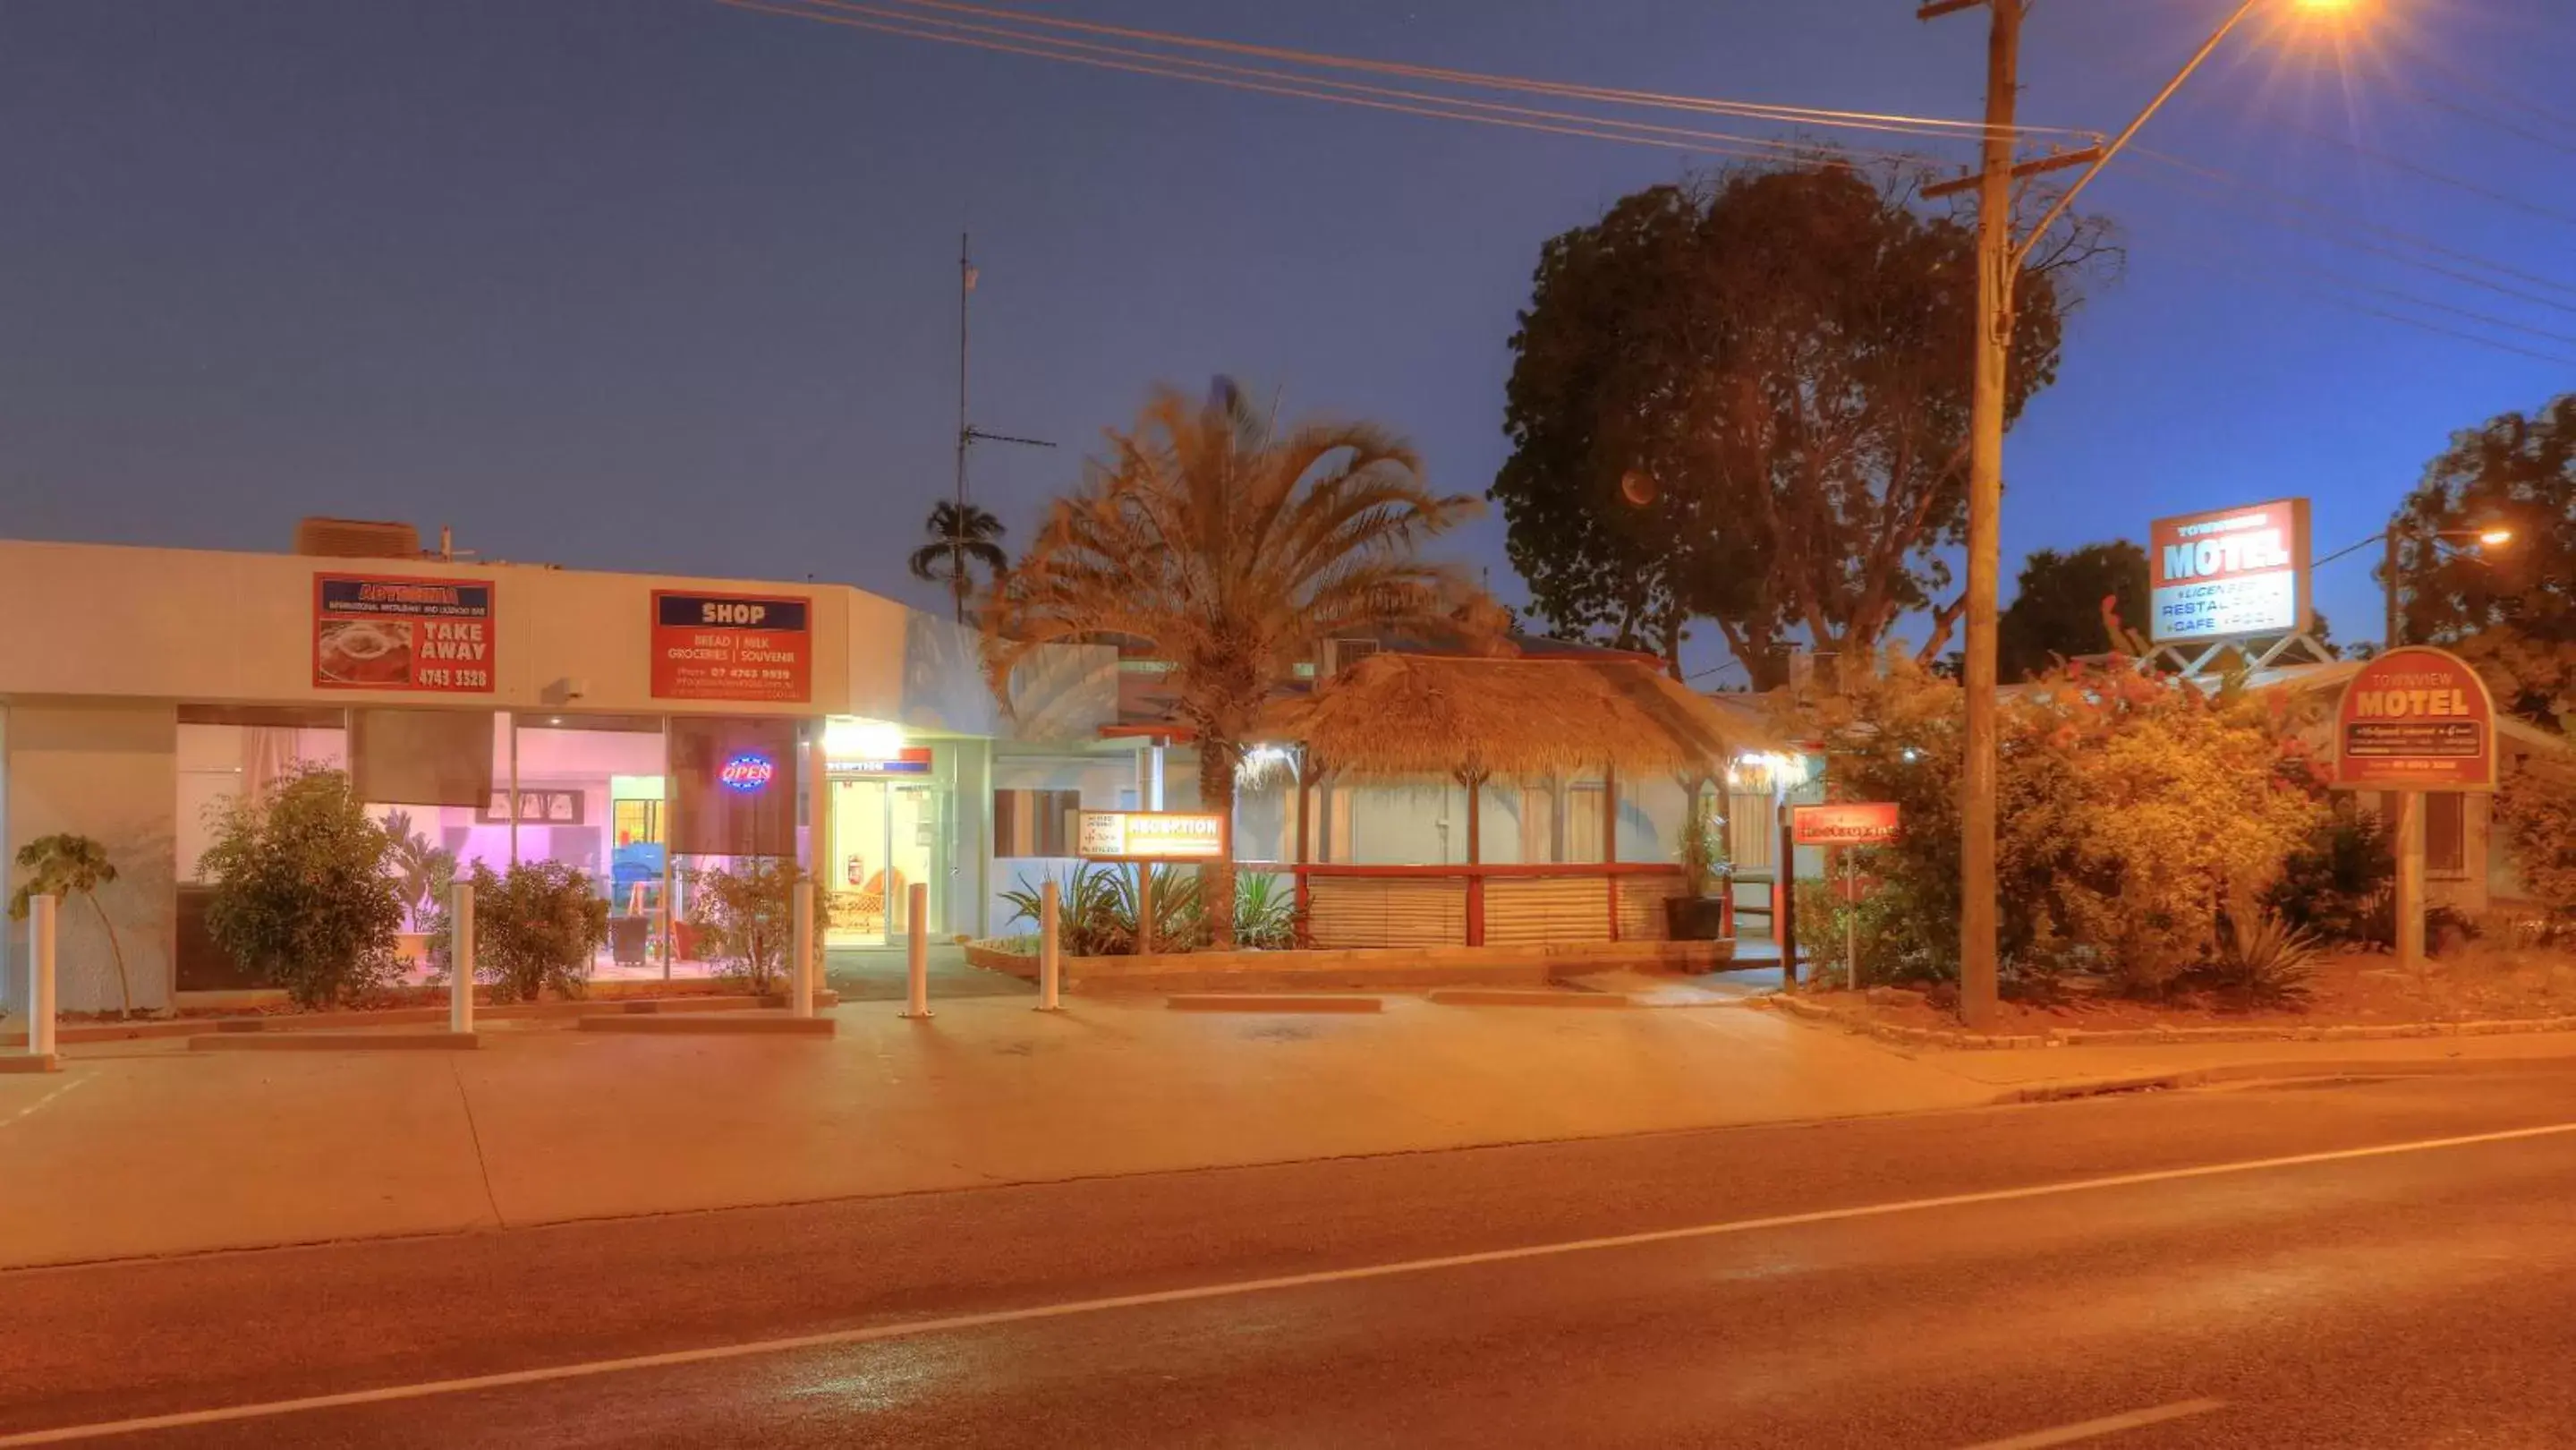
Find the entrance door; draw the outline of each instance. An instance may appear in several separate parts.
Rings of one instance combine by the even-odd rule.
[[[929,925],[934,930],[945,915],[945,882],[935,867],[944,835],[939,792],[922,785],[884,779],[850,778],[831,782],[831,846],[835,859],[828,877],[832,900],[827,945],[842,947],[888,946],[901,942],[908,931],[909,887],[917,882],[930,885]]]

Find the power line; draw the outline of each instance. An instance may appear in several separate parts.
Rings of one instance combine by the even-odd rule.
[[[2536,286],[2576,296],[2576,285],[2466,252],[2417,234],[2394,228],[2301,195],[2145,147],[2132,147],[2130,153],[2230,189],[2228,194],[2203,189],[2200,195],[2218,195],[2278,225],[2319,235],[2339,244],[2383,255],[2511,296],[2555,307],[2565,305],[2468,274],[2461,273],[2390,248],[2358,240],[2348,233],[2368,233],[2406,247]],[[2313,223],[2303,224],[2257,208],[2240,193],[2262,193],[2261,199],[2304,213],[2344,230],[2328,230]],[[2171,183],[2173,179],[2148,170],[2134,174]]]
[[[987,19],[1265,59],[1328,69],[1351,70],[1483,88],[1511,90],[1632,105],[1691,110],[1792,123],[1949,134],[1979,140],[1987,130],[1983,121],[1776,104],[1667,94],[1407,64],[1198,37],[1180,33],[1081,21],[953,0],[895,0],[908,9],[970,15]],[[2067,127],[2015,126],[2016,135],[2055,134],[2101,140],[2099,132]],[[814,4],[837,5],[842,0],[809,0]]]
[[[2576,214],[2555,209],[2456,175],[2343,138],[2333,136],[2304,126],[2281,122],[2283,128],[2325,144],[2339,147],[2375,164],[2416,176],[2459,191],[2486,199],[2533,216],[2567,225],[2576,225]]]
[[[1207,67],[1213,64],[1174,56],[1159,64],[1069,52],[1056,47],[1069,43],[1036,36],[1021,44],[917,28],[946,22],[898,22],[806,8],[796,3],[765,3],[761,0],[717,0],[731,8],[985,50],[1277,96],[1342,103],[1380,111],[1501,126],[1526,131],[1619,142],[1693,153],[1762,160],[1813,155],[1825,148],[1778,140],[1693,131],[1563,113],[1540,112],[1459,98],[1429,98],[1432,104],[1339,93],[1318,86],[1355,87],[1356,83],[1287,76],[1279,84],[1174,67]],[[1521,118],[1466,109],[1476,107],[1537,117],[1564,117],[1563,121]],[[1913,160],[1888,153],[1851,153],[1886,159]],[[874,7],[839,6],[849,10],[870,10]]]
[[[1647,144],[1679,137],[1685,148],[1741,156],[1812,155],[1822,147],[1770,137],[1715,132],[1526,107],[1227,64],[945,19],[916,19],[898,10],[846,0],[789,0],[786,9],[774,3],[735,6],[922,39],[1158,76],[1321,100],[1346,100],[1344,95],[1323,94],[1314,88],[1409,103],[1387,108],[1452,119],[1514,118],[1583,128],[1580,133]],[[1894,153],[1842,149],[1842,154],[1873,160],[1911,162],[1919,159]],[[1248,78],[1270,84],[1243,86],[1222,77]],[[1441,107],[1437,112],[1412,110],[1413,105]],[[1728,148],[1759,147],[1757,153]]]
[[[2576,354],[2553,353],[2390,310],[2352,294],[2383,298],[2399,305],[2427,310],[2549,341],[2576,346],[2576,333],[2554,332],[2338,273],[2302,266],[2297,268],[2238,249],[2233,254],[2245,261],[2234,263],[2178,254],[2175,260],[2203,270],[2256,280],[2262,285],[2354,312],[2525,357],[2576,366]]]
[[[2576,143],[2548,136],[2451,98],[2426,90],[2393,83],[2389,88],[2399,95],[2485,125],[2528,142],[2568,155],[2576,155]]]

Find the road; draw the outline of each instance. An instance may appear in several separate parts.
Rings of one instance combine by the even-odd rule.
[[[2538,1070],[2202,1091],[1953,1113],[1169,1175],[0,1274],[0,1442],[154,1446],[1542,1445],[1873,1446],[2562,1446],[2576,1435],[2576,1072]],[[165,1428],[99,1428],[164,1415]]]

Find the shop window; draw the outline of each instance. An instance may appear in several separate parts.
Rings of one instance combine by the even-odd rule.
[[[2434,792],[2424,796],[2425,872],[2430,877],[2454,879],[2467,875],[2466,826],[2466,796],[2458,792]]]
[[[551,861],[579,869],[610,903],[609,941],[595,970],[606,976],[658,969],[663,940],[667,786],[662,722],[658,717],[521,715],[515,736],[510,774],[516,776],[515,815],[508,785],[494,791],[483,815],[515,831],[517,860]]]

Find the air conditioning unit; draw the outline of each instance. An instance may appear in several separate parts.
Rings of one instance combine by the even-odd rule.
[[[294,550],[299,555],[340,558],[419,559],[422,554],[417,528],[407,523],[307,517],[297,523]]]

